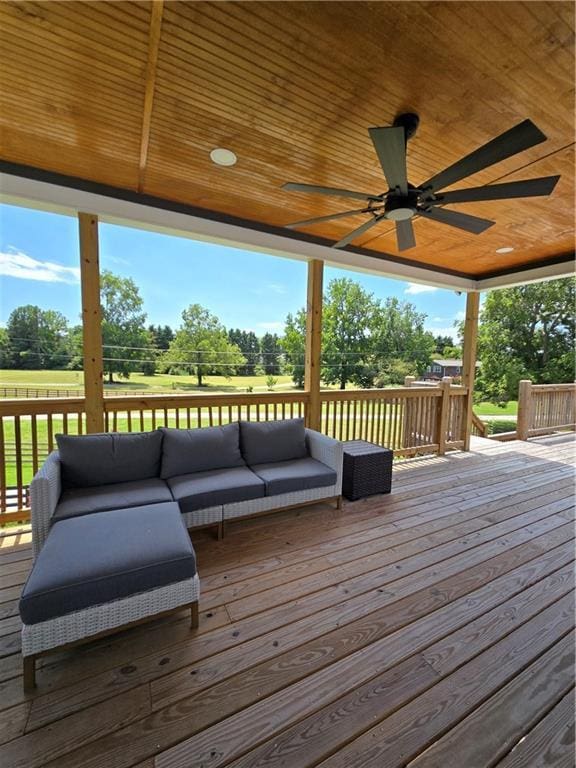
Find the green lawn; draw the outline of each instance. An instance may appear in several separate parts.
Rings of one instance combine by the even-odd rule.
[[[132,373],[129,380],[120,380],[113,385],[105,384],[106,391],[122,393],[133,390],[155,392],[200,392],[205,393],[228,392],[245,392],[249,387],[253,387],[254,391],[267,391],[266,376],[234,376],[228,379],[221,376],[209,376],[204,379],[205,386],[198,388],[195,376],[178,376],[166,374],[160,374],[153,376],[146,376],[140,373]],[[28,371],[18,370],[0,370],[0,396],[3,387],[12,387],[80,390],[83,385],[83,371],[53,370]],[[286,375],[278,375],[274,390],[289,390],[294,388],[291,377]]]
[[[490,402],[483,402],[474,405],[474,412],[479,416],[517,416],[517,401],[509,401],[503,408]]]

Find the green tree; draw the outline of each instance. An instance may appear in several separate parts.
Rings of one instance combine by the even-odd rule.
[[[392,386],[403,386],[406,376],[418,376],[418,369],[415,363],[397,358],[393,358],[381,363],[376,374],[374,382],[376,387],[381,388]]]
[[[160,354],[168,349],[170,344],[174,337],[174,333],[169,325],[154,325],[152,324],[148,326],[147,332],[150,348],[150,359],[143,360],[141,369],[143,374],[151,376],[155,375],[157,368],[157,360]]]
[[[10,350],[10,341],[8,333],[5,328],[0,328],[0,369],[7,369],[11,367],[12,361],[12,356]]]
[[[260,339],[260,351],[264,372],[268,375],[275,376],[281,374],[281,356],[283,352],[282,344],[280,338],[275,334],[267,333]]]
[[[391,297],[382,304],[351,279],[338,279],[330,282],[324,298],[322,340],[322,380],[328,384],[338,384],[342,390],[349,381],[362,388],[372,387],[377,382],[402,383],[404,375],[422,374],[429,363],[435,346],[433,335],[423,329],[426,315],[417,312],[413,305]],[[306,318],[303,309],[296,316],[288,315],[283,345],[295,384],[301,386],[304,378],[305,326]]]
[[[347,383],[351,381],[362,386],[370,386],[375,372],[368,363],[372,349],[375,317],[379,303],[357,283],[348,278],[333,279],[329,284],[324,300],[322,342],[322,380],[329,384],[339,384],[340,389],[345,389]]]
[[[203,385],[203,377],[210,374],[229,376],[233,375],[237,369],[245,364],[245,359],[237,345],[230,343],[226,330],[217,318],[199,304],[193,304],[182,312],[182,323],[164,356],[163,362],[166,368],[183,370],[196,374],[199,388]]]
[[[245,376],[253,376],[260,357],[260,348],[258,339],[254,332],[237,329],[232,329],[228,331],[229,341],[240,349],[246,361],[244,365],[240,366],[237,370],[238,375]]]
[[[415,307],[408,302],[402,302],[395,297],[387,299],[376,314],[373,331],[374,341],[374,352],[378,362],[378,369],[389,364],[391,360],[400,360],[410,363],[416,370],[416,375],[421,375],[429,364],[435,350],[435,341],[433,335],[424,329],[426,315],[417,311]]]
[[[445,347],[453,347],[455,346],[453,337],[446,335],[435,335],[434,338],[434,354],[443,355]]]
[[[151,339],[145,328],[146,314],[143,310],[143,302],[137,286],[131,278],[125,278],[115,275],[109,271],[102,271],[100,278],[100,291],[102,312],[103,367],[109,383],[113,383],[114,374],[127,379],[132,371],[141,370],[143,361],[153,359],[152,354]]]
[[[69,362],[70,348],[68,321],[60,312],[53,310],[42,310],[39,306],[29,305],[14,308],[8,319],[6,330],[8,341],[7,355],[11,366],[18,369],[36,369],[65,368]]]
[[[293,381],[296,386],[301,388],[304,386],[305,366],[305,344],[306,322],[306,313],[304,309],[300,309],[294,315],[290,314],[286,318],[284,334],[282,341],[282,346],[285,355],[287,372],[292,376]]]
[[[492,291],[488,293],[481,312],[478,339],[478,355],[481,365],[477,383],[478,395],[498,403],[517,397],[519,379],[529,378],[535,383],[560,383],[573,381],[575,372],[575,328],[574,313],[576,293],[576,281],[573,277]]]

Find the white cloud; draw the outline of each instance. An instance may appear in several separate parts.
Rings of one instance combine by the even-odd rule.
[[[425,325],[425,330],[431,333],[435,336],[450,336],[456,343],[460,338],[457,329],[454,327],[446,326],[448,327],[433,327],[429,325]]]
[[[408,283],[408,287],[404,291],[405,294],[410,294],[414,295],[423,293],[434,292],[438,290],[436,287],[425,285],[413,283]]]
[[[288,292],[287,291],[286,287],[280,284],[276,283],[271,283],[267,284],[266,289],[271,292],[278,294],[285,294]]]
[[[78,283],[80,279],[80,268],[68,267],[54,262],[37,260],[9,245],[7,252],[0,252],[0,275],[21,279],[45,282]]]
[[[455,316],[455,318],[457,321],[461,321],[465,319],[466,315],[467,314],[463,311],[458,311]]]

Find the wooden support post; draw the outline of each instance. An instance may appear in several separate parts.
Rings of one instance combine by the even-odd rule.
[[[472,428],[474,383],[476,370],[476,355],[480,297],[479,292],[469,292],[466,298],[466,312],[464,329],[463,352],[462,385],[467,388],[464,405],[464,422],[463,450],[469,451]]]
[[[519,383],[518,408],[517,413],[517,439],[526,441],[528,440],[532,419],[532,382],[529,380],[521,380]]]
[[[322,312],[323,288],[323,260],[311,260],[308,265],[306,336],[305,355],[305,389],[308,393],[309,400],[308,402],[306,423],[309,428],[316,430],[320,430],[321,422],[320,382],[321,352]]]
[[[99,249],[98,238],[98,217],[87,213],[79,213],[80,260],[83,334],[83,355],[86,427],[88,433],[104,432],[103,360],[102,347],[102,317],[100,301]]]
[[[409,388],[413,385],[416,380],[417,379],[413,376],[405,376],[404,382],[404,386],[408,388]]]
[[[449,422],[450,406],[450,392],[452,381],[452,377],[443,377],[442,381],[438,385],[441,390],[442,394],[441,398],[437,399],[438,404],[437,421],[437,429],[438,455],[444,455],[446,451],[447,434]]]

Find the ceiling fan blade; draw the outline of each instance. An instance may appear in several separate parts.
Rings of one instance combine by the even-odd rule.
[[[356,229],[351,232],[339,241],[332,246],[336,248],[341,248],[347,245],[359,236],[378,223],[385,217],[382,216],[380,217],[375,217],[366,222],[362,225]]]
[[[442,189],[458,181],[546,140],[547,138],[537,127],[533,122],[527,119],[474,151],[468,155],[426,181],[419,186],[424,189],[430,188],[436,190]]]
[[[433,208],[429,210],[423,209],[419,209],[418,213],[422,216],[466,231],[475,234],[479,234],[495,224],[496,222],[459,212],[441,208]]]
[[[550,195],[561,176],[551,176],[529,180],[525,180],[452,191],[438,194],[438,199],[427,202],[427,204],[436,205],[516,198]]]
[[[415,247],[416,243],[412,220],[408,219],[403,221],[396,221],[396,234],[398,249],[399,251],[403,251]]]
[[[331,220],[342,218],[366,212],[366,209],[357,209],[314,218],[300,221],[285,225],[286,227],[291,229]]]
[[[406,195],[408,189],[406,159],[406,146],[405,129],[400,126],[395,127],[378,127],[369,129],[369,134],[374,146],[390,189],[399,188],[402,195]]]
[[[289,182],[282,186],[283,190],[292,191],[330,195],[369,201],[373,199],[379,199],[378,195],[372,195],[365,193],[348,190],[344,189]]]

